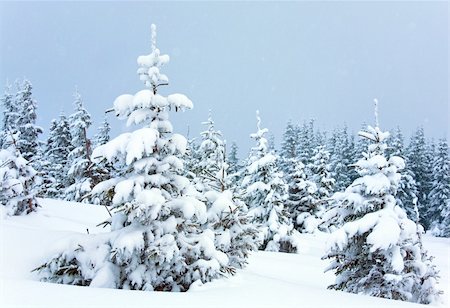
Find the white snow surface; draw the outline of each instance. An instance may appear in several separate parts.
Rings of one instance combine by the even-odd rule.
[[[230,278],[213,281],[204,285],[198,284],[185,293],[134,291],[89,287],[81,287],[39,282],[31,270],[40,265],[61,245],[77,234],[98,233],[108,231],[96,225],[109,217],[105,207],[48,199],[40,199],[41,208],[35,213],[25,216],[12,217],[4,215],[4,207],[0,207],[1,212],[0,239],[0,307],[43,307],[47,308],[82,307],[193,307],[198,308],[221,307],[417,307],[426,307],[411,303],[384,299],[329,290],[325,288],[334,281],[334,274],[323,272],[329,261],[321,261],[328,235],[323,233],[303,234],[299,254],[291,254],[268,252],[256,252],[250,257],[248,267]],[[435,257],[434,262],[440,271],[440,289],[444,290],[443,301],[439,306],[446,307],[449,302],[450,280],[449,269],[450,239],[432,237],[427,235],[424,239],[426,249]],[[108,280],[108,276],[101,279]]]

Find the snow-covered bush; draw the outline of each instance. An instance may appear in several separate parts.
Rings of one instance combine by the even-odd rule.
[[[386,132],[382,132],[378,127],[373,128],[369,126],[367,131],[359,133],[361,137],[365,138],[371,142],[363,156],[355,165],[360,177],[355,180],[345,191],[336,193],[333,197],[337,205],[332,211],[337,217],[342,226],[331,234],[328,251],[324,257],[333,260],[327,270],[333,270],[336,275],[336,282],[329,288],[355,293],[360,293],[380,297],[421,303],[426,304],[435,300],[439,293],[436,288],[437,272],[430,259],[422,248],[420,236],[420,227],[408,218],[404,210],[396,204],[395,196],[401,177],[398,171],[404,168],[404,160],[394,155],[387,159],[384,154],[386,147],[385,139],[390,135]]]
[[[117,176],[99,184],[93,188],[93,192],[113,191],[113,195],[111,207],[114,214],[110,221],[112,232],[76,240],[38,269],[42,280],[61,283],[130,289],[172,291],[186,291],[195,282],[207,282],[222,275],[227,271],[229,262],[227,255],[215,248],[215,232],[204,228],[208,219],[206,205],[198,199],[198,193],[190,182],[183,174],[183,162],[181,158],[186,151],[187,139],[181,135],[172,133],[173,129],[168,117],[168,110],[178,111],[192,108],[192,102],[183,94],[173,94],[166,97],[157,93],[159,86],[167,83],[167,76],[160,74],[160,68],[169,61],[169,57],[160,53],[155,44],[156,31],[152,24],[152,53],[138,58],[140,78],[148,88],[133,95],[125,94],[118,97],[114,103],[114,110],[119,119],[127,119],[127,125],[139,124],[143,126],[132,132],[122,134],[94,150],[92,157],[98,162],[105,160],[111,163],[124,165]]]

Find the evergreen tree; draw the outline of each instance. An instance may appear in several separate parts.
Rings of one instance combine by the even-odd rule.
[[[335,181],[332,177],[330,170],[330,154],[325,148],[325,146],[320,146],[315,149],[315,153],[312,158],[312,162],[310,166],[310,170],[312,171],[313,177],[318,189],[317,194],[319,199],[324,201],[330,197],[334,190],[334,185]]]
[[[407,165],[404,169],[400,170],[401,178],[399,186],[397,191],[396,200],[397,204],[405,210],[408,216],[411,220],[416,221],[418,218],[415,208],[417,207],[417,198],[418,192],[416,183],[414,179],[414,174]],[[408,164],[405,152],[403,135],[399,127],[394,132],[391,138],[389,138],[387,151],[390,156],[398,156],[404,159]]]
[[[286,201],[286,206],[294,225],[295,229],[301,232],[312,233],[316,231],[320,221],[317,214],[318,214],[317,186],[313,181],[308,180],[307,176],[304,170],[304,165],[300,162],[298,158],[292,158],[289,165],[293,166],[291,172],[288,177],[288,197]]]
[[[42,128],[36,125],[36,121],[37,115],[36,116],[37,103],[32,97],[32,85],[26,78],[22,83],[18,84],[18,90],[15,96],[14,103],[16,106],[18,114],[16,121],[16,126],[19,133],[16,143],[18,151],[22,154],[25,159],[29,161],[36,161],[38,160],[36,156],[40,145],[38,138],[39,134],[43,132]]]
[[[433,160],[433,179],[431,189],[429,196],[429,211],[428,216],[432,222],[433,228],[433,233],[438,236],[450,237],[450,169],[449,148],[446,139],[441,139],[438,143],[435,156]]]
[[[202,124],[207,126],[207,130],[202,132],[201,131],[202,141],[199,148],[200,158],[198,165],[199,175],[201,178],[203,183],[207,186],[206,189],[209,190],[214,189],[218,191],[224,191],[226,187],[226,179],[227,175],[226,172],[228,168],[225,158],[225,142],[221,139],[222,135],[220,131],[215,130],[214,126],[214,122],[210,114],[207,121],[202,123]]]
[[[10,134],[14,134],[17,130],[17,121],[19,113],[17,106],[14,101],[14,97],[11,93],[11,87],[8,83],[5,90],[4,96],[1,97],[0,101],[2,108],[3,117],[1,118],[0,135],[0,147],[5,149],[10,146],[7,141],[9,140]]]
[[[5,144],[9,144],[9,147],[5,149],[0,149],[0,204],[6,207],[6,213],[9,215],[17,215],[28,214],[36,210],[38,203],[35,197],[35,192],[34,188],[37,186],[36,180],[37,181],[36,171],[31,167],[27,160],[23,158],[16,146],[15,136],[11,134],[8,139],[4,138]]]
[[[424,131],[421,126],[412,137],[407,151],[407,161],[410,169],[414,175],[414,180],[416,181],[417,189],[417,198],[419,213],[421,218],[420,222],[427,231],[429,229],[431,222],[428,217],[428,202],[427,197],[431,189],[431,163],[428,156]]]
[[[94,148],[105,144],[110,140],[110,135],[111,127],[106,116],[105,116],[100,126],[96,135],[94,136],[93,141],[93,146]]]
[[[115,177],[117,173],[114,164],[104,160],[99,162],[90,161],[88,168],[87,173],[90,177],[90,186],[93,187],[102,182],[107,180],[108,178]],[[107,117],[105,116],[103,121],[98,129],[97,133],[93,139],[93,144],[94,148],[101,146],[109,142],[110,138],[109,134],[111,129],[109,122],[107,121]],[[110,204],[112,197],[111,192],[104,194],[93,194],[89,192],[84,198],[85,201],[92,204]]]
[[[84,107],[81,96],[77,90],[74,94],[74,101],[75,109],[74,113],[69,116],[69,122],[71,127],[70,133],[72,138],[71,142],[73,149],[69,154],[70,167],[68,171],[70,186],[65,189],[65,200],[80,202],[89,200],[82,200],[91,190],[93,182],[91,182],[92,176],[89,167],[91,163],[90,157],[92,152],[91,143],[87,136],[87,131],[91,124],[91,116]]]
[[[314,124],[314,120],[311,119],[309,122],[305,122],[299,129],[298,134],[297,155],[301,162],[307,167],[310,163],[313,155],[313,151],[316,145],[315,140]],[[307,172],[308,174],[308,169]]]
[[[275,153],[277,152],[275,144],[276,144],[275,140],[275,136],[271,133],[269,133],[268,140],[268,147],[269,151]]]
[[[363,152],[363,157],[355,165],[360,176],[342,193],[337,193],[333,196],[339,204],[340,221],[344,224],[331,235],[329,249],[324,258],[329,258],[334,260],[326,270],[334,270],[337,276],[335,283],[328,288],[354,293],[427,304],[435,300],[440,292],[435,289],[436,279],[436,272],[425,252],[421,248],[418,226],[406,217],[406,212],[396,204],[395,196],[400,180],[400,175],[397,171],[404,167],[404,161],[400,157],[392,156],[388,159],[384,155],[386,147],[385,139],[390,135],[378,129],[378,120],[374,129],[369,126],[367,131],[359,132],[360,136],[371,142],[367,151]]]
[[[259,113],[257,113],[257,125],[258,131],[250,136],[257,142],[256,147],[252,148],[242,184],[244,201],[249,206],[249,214],[255,224],[259,225],[261,230],[262,242],[260,249],[270,251],[295,252],[298,250],[297,233],[290,221],[284,204],[287,198],[287,186],[282,177],[282,173],[278,171],[278,167],[277,162],[278,158],[274,153],[270,153],[268,147],[268,142],[265,135],[269,130],[260,128],[260,120]]]
[[[222,138],[222,134],[214,128],[214,123],[210,115],[207,121],[202,124],[207,125],[207,130],[201,133],[202,141],[199,147],[199,166],[201,171],[199,178],[201,181],[201,190],[207,206],[208,223],[205,228],[214,232],[216,247],[227,255],[229,259],[229,270],[234,274],[234,268],[241,268],[246,264],[246,260],[250,252],[257,249],[259,244],[258,239],[258,230],[253,227],[247,215],[248,208],[228,186],[230,182],[228,175],[228,165],[225,158],[225,144]]]
[[[45,197],[52,198],[60,198],[64,197],[64,191],[70,184],[67,175],[69,168],[69,160],[68,158],[73,148],[71,142],[70,126],[66,117],[63,113],[61,113],[58,120],[53,120],[50,127],[48,138],[44,147],[43,154],[42,170],[43,174],[43,182],[40,194]]]
[[[239,160],[238,155],[238,147],[237,145],[234,141],[231,145],[230,150],[227,157],[228,171],[228,182],[227,184],[229,188],[230,189],[236,193],[239,192],[238,186],[239,186],[242,179],[242,175],[243,169],[242,162]]]
[[[184,159],[185,163],[185,174],[188,178],[192,179],[197,177],[197,174],[200,174],[201,171],[199,167],[200,159],[199,143],[197,142],[197,138],[191,138],[193,139],[188,139],[186,152],[185,155]]]
[[[230,148],[230,150],[227,157],[228,171],[231,174],[237,173],[241,168],[240,163],[238,156],[238,147],[236,143],[237,142],[232,142]]]
[[[166,97],[158,93],[159,86],[167,83],[167,76],[160,74],[160,68],[169,61],[169,57],[160,53],[156,46],[156,27],[152,24],[152,52],[148,55],[138,57],[139,68],[138,72],[148,89],[143,90],[134,95],[125,94],[118,97],[114,103],[114,109],[119,119],[127,119],[128,124],[140,124],[144,126],[132,132],[122,134],[94,150],[93,156],[97,162],[105,159],[112,163],[119,163],[124,166],[117,177],[98,184],[93,191],[106,191],[113,188],[111,232],[88,237],[84,240],[75,241],[70,248],[62,252],[38,269],[43,280],[69,284],[143,290],[174,291],[186,291],[196,281],[206,282],[221,276],[228,268],[229,260],[225,253],[218,251],[215,246],[215,236],[213,231],[203,229],[207,220],[206,205],[197,198],[198,193],[190,182],[183,174],[183,164],[182,157],[186,149],[187,141],[184,136],[172,133],[172,126],[168,118],[168,110],[177,110],[192,109],[192,102],[183,94],[173,94]]]
[[[342,191],[349,185],[355,177],[353,169],[349,167],[354,161],[354,147],[352,138],[348,136],[347,126],[343,126],[342,129],[336,130],[333,133],[329,143],[330,155],[330,169],[331,175],[335,180],[334,191]]]
[[[299,133],[298,131],[298,127],[294,125],[291,121],[289,121],[283,134],[283,139],[281,144],[280,161],[280,168],[286,176],[293,170],[291,165],[292,159],[296,159],[298,157],[297,153]]]

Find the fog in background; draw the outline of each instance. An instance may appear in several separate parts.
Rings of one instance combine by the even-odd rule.
[[[329,131],[345,122],[355,133],[363,122],[373,123],[373,99],[378,98],[380,105],[380,124],[385,130],[399,125],[407,136],[419,126],[424,126],[427,137],[439,138],[450,135],[449,121],[448,2],[383,2],[232,2],[150,2],[76,2],[0,3],[0,83],[5,84],[26,76],[34,85],[34,97],[39,102],[38,122],[47,131],[51,119],[57,117],[61,111],[70,114],[73,108],[73,94],[76,85],[94,121],[90,134],[94,135],[106,109],[110,108],[115,98],[124,93],[132,94],[144,88],[136,73],[136,57],[150,52],[150,24],[155,23],[158,28],[157,44],[162,53],[170,54],[171,60],[162,72],[169,76],[170,85],[160,89],[160,94],[184,93],[194,102],[194,110],[172,116],[175,131],[194,137],[203,129],[200,123],[206,119],[210,110],[218,127],[228,142],[237,141],[243,158],[253,144],[248,135],[256,130],[255,110],[260,109],[263,127],[270,128],[278,145],[288,120],[299,123],[314,118],[318,128]],[[124,124],[110,115],[114,136],[125,130]]]

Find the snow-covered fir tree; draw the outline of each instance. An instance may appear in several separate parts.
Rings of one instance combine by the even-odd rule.
[[[193,179],[197,182],[197,175],[201,173],[201,169],[199,167],[200,160],[201,154],[199,149],[201,145],[197,142],[197,138],[190,138],[192,139],[188,139],[186,152],[184,156],[185,174],[188,178]]]
[[[395,196],[401,177],[398,171],[404,167],[404,160],[397,156],[385,157],[386,145],[385,141],[389,134],[380,130],[377,121],[375,129],[369,126],[367,130],[359,133],[362,138],[366,138],[371,143],[363,154],[363,158],[358,161],[355,166],[360,176],[343,193],[337,193],[333,196],[339,204],[339,218],[343,224],[341,228],[332,233],[329,242],[329,248],[324,258],[333,259],[327,270],[333,270],[337,276],[335,283],[328,288],[354,293],[427,304],[437,299],[439,292],[436,288],[436,270],[421,247],[418,226],[408,218],[404,210],[396,204]]]
[[[268,148],[270,152],[277,153],[277,150],[275,144],[276,144],[275,139],[275,137],[273,133],[269,132],[268,141]]]
[[[17,148],[15,139],[16,137],[11,134],[9,137],[4,139],[5,144],[4,145],[5,149],[0,149],[0,204],[6,207],[6,211],[7,215],[17,215],[28,214],[36,210],[38,203],[35,197],[35,189],[38,185],[37,180],[38,181],[37,173],[25,158],[21,154]]]
[[[302,126],[298,130],[298,134],[297,153],[298,157],[302,163],[306,166],[310,164],[314,149],[316,146],[315,134],[314,125],[314,121],[312,118],[309,122],[304,122]],[[308,174],[308,170],[307,171]]]
[[[17,119],[19,114],[17,106],[14,102],[14,97],[11,91],[11,85],[7,84],[4,95],[1,97],[0,101],[2,109],[2,113],[0,131],[0,148],[8,148],[9,146],[7,141],[9,140],[10,134],[14,134],[17,130]]]
[[[87,173],[90,178],[90,186],[93,187],[99,183],[104,181],[116,175],[115,165],[104,160],[99,162],[95,162],[91,160],[88,169]],[[110,135],[109,135],[111,128],[106,116],[98,128],[97,133],[93,139],[93,148],[98,147],[107,143],[110,139]],[[112,196],[111,194],[93,195],[89,193],[84,197],[88,203],[97,204],[108,204],[111,202]]]
[[[330,153],[326,149],[324,145],[321,145],[314,150],[315,155],[311,158],[312,162],[309,168],[313,175],[312,180],[314,180],[316,184],[318,189],[317,193],[317,197],[321,200],[325,201],[333,194],[335,181],[331,174],[330,169]]]
[[[432,221],[432,228],[433,234],[437,235],[437,236],[450,237],[450,170],[449,147],[445,139],[442,139],[438,142],[435,156],[432,163],[433,169],[433,179],[431,189],[429,196],[429,216]]]
[[[432,180],[431,176],[432,167],[427,152],[428,150],[423,127],[419,127],[412,137],[406,153],[408,165],[414,176],[414,180],[416,181],[417,189],[418,207],[421,220],[420,223],[424,226],[425,230],[428,230],[432,222],[428,219],[428,200],[427,198],[430,192]]]
[[[244,177],[242,182],[244,202],[249,206],[249,214],[255,224],[258,224],[261,231],[262,241],[260,249],[268,251],[297,252],[299,248],[297,237],[298,235],[291,222],[285,206],[287,195],[287,186],[283,179],[283,174],[278,169],[278,158],[274,153],[270,153],[268,149],[268,142],[264,135],[269,131],[260,127],[261,120],[257,112],[257,132],[250,135],[256,142],[256,146],[252,148],[247,164]]]
[[[332,176],[335,180],[334,191],[341,191],[345,189],[349,185],[350,185],[354,176],[352,168],[349,166],[354,162],[353,160],[354,152],[352,139],[348,135],[347,125],[345,125],[340,129],[334,131],[331,138],[330,138],[328,147],[330,150],[330,169]]]
[[[60,198],[64,197],[64,190],[68,187],[70,183],[67,176],[70,165],[69,164],[69,155],[73,148],[71,142],[70,125],[65,115],[61,113],[58,119],[52,120],[47,140],[44,146],[41,165],[42,166],[43,180],[40,190],[40,196],[51,198]]]
[[[316,231],[320,223],[318,215],[319,211],[319,204],[317,198],[317,187],[315,183],[307,178],[307,176],[304,170],[304,164],[297,158],[293,158],[289,161],[291,172],[287,178],[288,180],[288,197],[286,201],[286,207],[297,231],[304,233],[312,233]]]
[[[87,131],[91,124],[91,117],[90,115],[83,105],[83,101],[81,96],[77,90],[74,94],[74,102],[75,110],[69,117],[69,122],[71,126],[71,142],[73,149],[69,154],[70,167],[68,171],[68,177],[71,185],[65,189],[65,200],[80,202],[91,191],[92,185],[91,180],[92,176],[89,167],[91,163],[91,159],[90,159],[92,152],[90,139],[87,136]]]
[[[18,114],[16,121],[16,128],[20,134],[17,137],[16,144],[18,150],[27,161],[34,162],[38,160],[36,156],[40,145],[38,137],[43,131],[43,129],[36,125],[37,114],[36,113],[37,105],[36,101],[32,98],[32,86],[30,82],[25,79],[21,83],[17,83],[18,89],[14,99],[14,103],[16,106]]]
[[[173,129],[168,117],[169,110],[179,111],[192,108],[192,103],[185,95],[177,94],[163,96],[158,93],[159,87],[169,81],[160,71],[161,67],[169,61],[169,57],[160,53],[156,46],[156,27],[152,24],[152,50],[150,54],[138,57],[139,73],[141,79],[148,88],[133,95],[125,94],[118,97],[114,103],[114,110],[119,119],[127,119],[127,124],[143,125],[132,132],[122,134],[94,150],[93,156],[97,162],[105,159],[112,163],[121,163],[124,167],[118,176],[94,186],[93,193],[113,189],[111,228],[111,232],[83,238],[68,245],[70,246],[38,269],[43,280],[68,284],[143,290],[176,291],[186,291],[195,282],[206,282],[219,277],[228,269],[229,261],[226,254],[216,249],[214,232],[210,230],[203,230],[208,218],[205,204],[197,198],[198,193],[190,182],[183,174],[183,164],[182,157],[186,150],[187,140],[183,135],[173,133]]]
[[[403,135],[400,129],[401,128],[397,128],[392,135],[388,140],[388,144],[387,153],[391,156],[398,156],[402,158],[406,161],[406,165],[404,169],[400,170],[401,178],[399,186],[396,194],[397,204],[405,210],[409,218],[415,222],[418,218],[416,208],[417,208],[418,198],[418,192],[416,183],[414,179],[414,173],[410,170],[407,159],[405,155],[404,142]]]
[[[110,139],[110,135],[111,127],[106,116],[105,116],[101,124],[98,128],[97,133],[94,137],[93,140],[93,148],[106,144]]]
[[[286,176],[293,170],[291,165],[292,159],[296,159],[298,155],[297,154],[299,131],[298,127],[291,122],[293,121],[289,121],[284,131],[281,145],[280,158],[280,168]]]
[[[222,134],[215,129],[211,114],[207,121],[203,123],[208,128],[201,133],[202,141],[199,147],[199,166],[201,171],[198,185],[206,202],[207,207],[208,223],[205,227],[214,232],[216,247],[221,251],[227,254],[229,260],[230,270],[233,274],[235,268],[242,268],[246,263],[247,258],[250,252],[258,249],[259,244],[259,236],[258,231],[251,223],[247,214],[248,208],[239,198],[236,194],[235,189],[230,189],[229,185],[231,182],[228,176],[228,165],[226,161],[225,148],[225,143],[222,139]]]
[[[214,189],[218,191],[223,191],[225,190],[228,165],[226,162],[225,144],[222,138],[222,133],[215,129],[213,120],[210,113],[208,119],[208,121],[201,123],[207,126],[207,129],[201,133],[202,141],[198,150],[199,155],[198,168],[199,172],[198,176],[202,179],[203,184],[206,186],[206,190]]]
[[[242,180],[243,172],[244,168],[243,163],[238,156],[238,147],[236,142],[232,142],[227,157],[228,170],[227,185],[228,188],[236,193],[240,193],[240,184]]]
[[[232,190],[217,191],[213,189],[204,193],[208,210],[207,212],[208,218],[208,222],[207,229],[213,230],[215,237],[215,244],[217,249],[225,253],[229,260],[226,270],[233,274],[237,268],[243,268],[247,263],[247,258],[251,252],[257,250],[261,242],[259,231],[252,223],[250,218],[247,214],[248,209],[244,202],[237,197]]]

